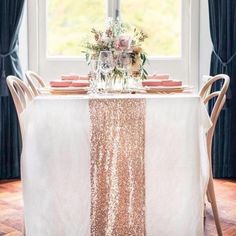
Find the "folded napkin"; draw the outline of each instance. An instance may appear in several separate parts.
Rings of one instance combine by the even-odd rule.
[[[148,79],[144,81],[142,81],[142,85],[145,86],[162,86],[162,81],[159,81],[155,79]]]
[[[89,80],[89,76],[87,75],[79,75],[79,79],[82,80]]]
[[[89,79],[88,75],[61,75],[61,80],[71,80],[69,81],[78,80],[88,80]]]
[[[164,80],[166,81],[162,81],[162,86],[182,86],[182,81],[178,80]]]
[[[74,87],[88,87],[89,86],[89,82],[85,80],[79,80],[75,81],[72,81],[71,86]]]
[[[149,79],[162,80],[168,80],[170,76],[168,75],[170,74],[152,74],[154,75],[149,75],[148,77],[148,81]]]
[[[166,87],[173,86],[182,86],[182,81],[176,80],[161,80],[153,79],[149,79],[142,82],[143,87],[144,86],[168,86]]]
[[[67,87],[71,86],[72,82],[73,81],[67,81],[63,80],[65,81],[59,80],[52,80],[54,81],[50,81],[50,86],[53,87]]]

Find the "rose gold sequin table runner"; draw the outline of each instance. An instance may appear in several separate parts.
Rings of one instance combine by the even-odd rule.
[[[89,102],[89,109],[91,125],[91,219],[91,235],[96,236],[114,236],[135,235],[140,236],[145,235],[145,196],[144,157],[145,121],[145,99],[91,99]]]

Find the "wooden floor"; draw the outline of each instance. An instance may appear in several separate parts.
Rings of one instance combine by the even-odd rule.
[[[225,236],[236,236],[236,180],[232,181],[228,180],[216,180],[214,181],[215,185],[215,188],[217,199],[218,206],[220,217],[223,234]],[[205,235],[209,236],[213,236],[217,235],[215,227],[211,209],[209,204],[207,204],[206,221],[206,231]]]
[[[6,235],[7,236],[21,236],[22,225],[23,207],[22,201],[21,182],[19,181],[13,181],[9,182],[0,182],[0,236]],[[224,236],[236,236],[236,181],[224,180],[215,180],[215,187],[218,201],[218,205],[220,213],[222,227]],[[217,235],[213,219],[211,210],[209,204],[207,205],[205,236],[213,236]]]
[[[21,183],[20,181],[12,181],[10,182],[0,182],[0,236],[6,235],[9,236],[19,236],[23,234],[21,234],[23,222],[22,200]]]

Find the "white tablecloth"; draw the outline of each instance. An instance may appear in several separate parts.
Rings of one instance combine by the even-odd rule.
[[[92,97],[84,96],[42,96],[35,99],[24,112],[20,118],[24,129],[23,136],[22,169],[24,208],[26,230],[27,236],[86,236],[90,235],[90,133],[90,125],[88,101]],[[197,95],[187,94],[178,95],[132,95],[132,98],[146,98],[145,151],[145,210],[146,236],[186,236],[203,235],[203,216],[204,196],[208,179],[208,161],[205,142],[205,133],[211,125],[206,109]],[[129,95],[109,96],[100,95],[101,99],[118,98],[127,99]]]

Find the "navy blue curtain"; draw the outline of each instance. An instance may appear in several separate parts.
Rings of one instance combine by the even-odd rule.
[[[213,143],[212,155],[213,161],[212,163],[213,167],[213,176],[219,178],[236,178],[236,0],[208,0],[209,7],[210,30],[213,47],[211,58],[210,74],[214,75],[222,73],[228,74],[231,80],[229,90],[228,90],[226,103],[220,115],[216,128]],[[221,86],[221,82],[214,85],[213,90],[217,89]],[[209,105],[210,112],[213,109],[213,100]]]
[[[22,77],[21,69],[18,54],[18,47],[19,43],[18,39],[19,31],[23,10],[24,0],[0,0],[0,179],[15,178],[20,177],[20,163],[21,145],[19,125],[13,101],[7,87],[6,78],[9,75],[15,75],[20,78]]]

